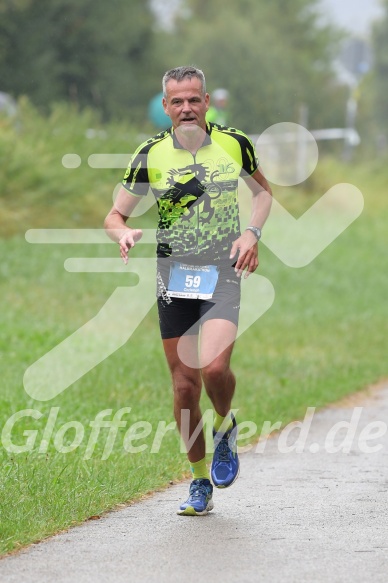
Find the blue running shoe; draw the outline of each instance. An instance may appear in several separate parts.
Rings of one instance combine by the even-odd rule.
[[[233,427],[224,433],[213,430],[214,444],[215,448],[213,458],[211,470],[211,478],[214,485],[218,488],[225,488],[231,486],[238,477],[239,469],[239,460],[237,452],[237,424],[234,416],[232,416]]]
[[[205,515],[214,507],[212,499],[213,487],[211,483],[208,479],[200,478],[192,481],[190,485],[189,496],[186,502],[183,503],[177,513],[180,515],[190,516]]]

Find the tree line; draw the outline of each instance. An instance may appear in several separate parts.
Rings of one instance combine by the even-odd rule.
[[[99,110],[104,119],[124,119],[140,126],[147,120],[147,103],[161,88],[161,77],[167,69],[182,64],[193,64],[203,69],[207,78],[209,91],[218,87],[226,87],[230,93],[230,118],[235,126],[252,133],[259,132],[274,123],[282,121],[298,121],[301,105],[308,106],[310,127],[331,127],[343,124],[347,90],[338,83],[332,64],[340,39],[336,31],[320,22],[317,0],[294,0],[288,3],[281,0],[241,0],[237,3],[226,3],[222,0],[181,0],[170,14],[170,27],[161,27],[150,0],[18,0],[0,0],[0,90],[15,96],[27,95],[33,103],[44,110],[54,102],[69,100],[81,107],[90,106]],[[375,34],[376,66],[386,71],[387,18]],[[387,83],[386,76],[375,93],[376,99]],[[387,118],[382,99],[378,109],[380,116]],[[169,0],[161,5],[168,11]]]

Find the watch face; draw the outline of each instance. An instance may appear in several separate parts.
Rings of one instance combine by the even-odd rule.
[[[256,227],[251,226],[251,227],[248,228],[248,230],[251,230],[255,235],[258,240],[260,239],[261,235],[261,229]]]

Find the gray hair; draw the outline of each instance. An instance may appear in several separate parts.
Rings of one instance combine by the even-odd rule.
[[[190,78],[194,77],[198,78],[201,82],[203,96],[206,92],[206,84],[205,77],[203,71],[199,69],[192,66],[179,66],[181,67],[174,68],[170,70],[165,73],[162,80],[163,94],[165,98],[167,97],[166,84],[171,80],[181,81],[186,78]]]

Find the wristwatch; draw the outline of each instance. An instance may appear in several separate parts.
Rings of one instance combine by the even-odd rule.
[[[257,239],[257,241],[259,241],[262,233],[260,228],[258,227],[253,226],[249,226],[244,230],[249,230],[253,232]]]

